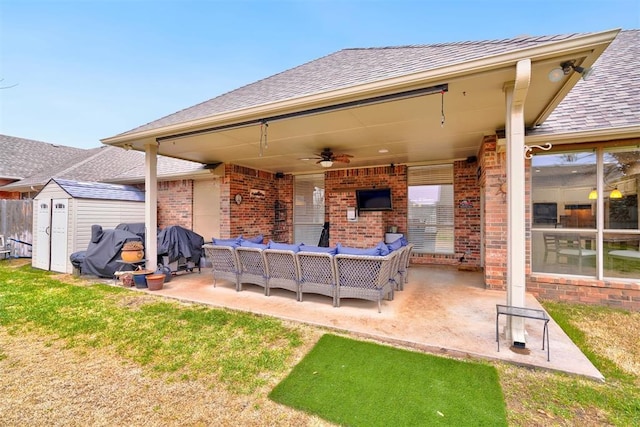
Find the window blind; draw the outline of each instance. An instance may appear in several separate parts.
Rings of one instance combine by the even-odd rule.
[[[453,182],[453,165],[431,165],[429,166],[410,167],[408,171],[408,240],[415,245],[413,250],[424,253],[451,254],[454,250],[454,205]]]
[[[325,208],[324,191],[324,174],[313,174],[309,175],[298,175],[294,177],[294,243],[304,243],[308,245],[317,245],[320,239],[324,223]]]

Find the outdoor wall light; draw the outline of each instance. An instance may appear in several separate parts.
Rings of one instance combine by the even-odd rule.
[[[597,193],[596,189],[592,189],[588,196],[589,201],[590,200],[597,200]]]
[[[333,164],[333,162],[329,160],[324,160],[320,162],[320,165],[325,168],[328,168],[332,166]]]
[[[564,62],[559,66],[562,68],[564,75],[569,75],[573,71],[574,71],[582,75],[582,79],[587,80],[592,74],[594,70],[590,67],[586,68],[579,66],[575,66],[575,60],[568,61]]]
[[[563,68],[559,67],[555,67],[549,72],[548,77],[549,80],[554,83],[561,81],[565,76],[565,74]]]

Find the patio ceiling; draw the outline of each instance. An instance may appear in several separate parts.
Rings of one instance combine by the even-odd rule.
[[[506,112],[504,86],[514,80],[517,60],[532,57],[531,82],[525,105],[525,122],[528,127],[541,123],[581,77],[575,72],[554,83],[548,79],[549,72],[564,61],[573,60],[584,67],[591,66],[615,36],[615,32],[601,33],[597,44],[592,39],[582,45],[575,41],[551,48],[497,58],[458,65],[422,75],[400,78],[358,88],[311,96],[210,117],[206,119],[143,132],[125,134],[102,140],[107,144],[125,146],[144,151],[145,145],[158,143],[158,154],[207,164],[230,163],[271,172],[298,173],[321,172],[327,170],[311,159],[325,148],[352,155],[350,164],[334,163],[331,169],[450,161],[477,155],[484,136],[494,134],[505,127]],[[357,106],[332,110],[332,106],[439,85],[448,85],[448,91]],[[267,147],[260,151],[261,119],[283,115],[294,116],[268,122]],[[296,115],[312,109],[328,109],[320,113]],[[234,127],[242,123],[253,123],[244,126]],[[440,124],[444,112],[444,125]]]

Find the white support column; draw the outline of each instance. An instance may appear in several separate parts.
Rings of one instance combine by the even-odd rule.
[[[146,232],[145,252],[147,261],[146,268],[153,271],[157,270],[157,155],[158,147],[156,143],[145,145],[145,218]]]
[[[507,184],[508,231],[507,244],[507,305],[525,307],[526,257],[525,194],[525,161],[524,156],[525,138],[524,105],[531,78],[531,63],[530,59],[518,61],[516,68],[516,78],[514,83],[505,86],[506,98],[506,128]],[[507,315],[506,335],[509,341],[525,344],[526,340],[524,324],[524,319]]]

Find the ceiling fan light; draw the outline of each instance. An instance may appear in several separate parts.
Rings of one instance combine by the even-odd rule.
[[[611,191],[610,196],[611,199],[619,199],[623,197],[621,191],[616,188],[613,188],[615,189]]]
[[[332,166],[333,164],[334,163],[330,160],[322,160],[321,162],[320,160],[320,165],[325,168],[328,168]]]

